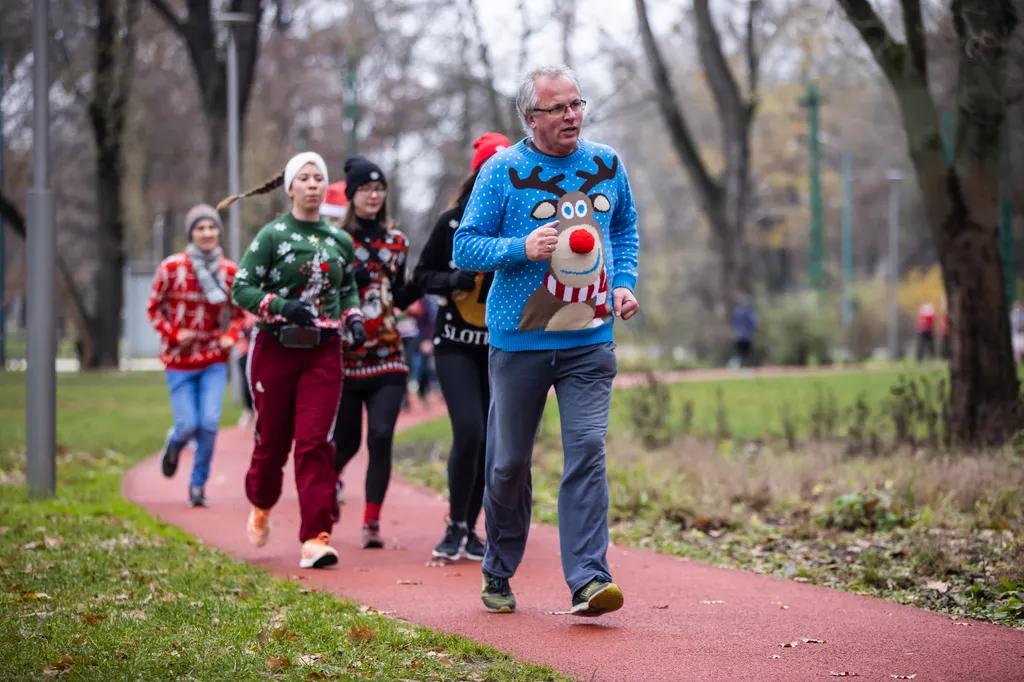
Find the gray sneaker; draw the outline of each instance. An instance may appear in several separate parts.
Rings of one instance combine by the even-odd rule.
[[[182,448],[180,444],[172,443],[173,427],[168,431],[161,454],[161,470],[164,476],[170,478],[174,476],[178,466],[180,453]]]
[[[621,589],[613,583],[593,580],[577,592],[572,601],[571,614],[576,616],[595,617],[620,609],[624,603],[624,598]]]
[[[206,505],[204,490],[203,486],[190,486],[189,491],[189,507],[205,507]]]

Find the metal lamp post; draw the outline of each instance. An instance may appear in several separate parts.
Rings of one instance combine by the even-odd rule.
[[[26,465],[27,493],[33,497],[53,497],[56,486],[56,370],[55,279],[56,249],[55,212],[49,165],[48,47],[49,43],[48,0],[35,0],[32,29],[33,67],[33,188],[28,192],[27,281],[27,339],[26,436],[27,446]]]
[[[890,357],[894,362],[900,358],[898,335],[898,327],[899,317],[898,313],[899,257],[900,184],[904,177],[902,173],[896,170],[889,170],[886,175],[886,179],[890,182],[889,229],[889,275],[888,308],[889,318],[888,341]]]
[[[251,23],[253,19],[248,13],[220,13],[215,16],[215,21],[227,28],[227,49],[226,58],[228,130],[228,194],[236,194],[240,193],[240,112],[237,47],[234,27]],[[230,259],[237,263],[240,259],[240,205],[236,202],[229,207],[228,240],[229,246],[228,251]],[[241,381],[240,372],[236,362],[229,362],[230,381],[236,401],[241,399]]]

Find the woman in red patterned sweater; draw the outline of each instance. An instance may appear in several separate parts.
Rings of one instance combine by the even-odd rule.
[[[196,449],[189,487],[189,506],[205,506],[204,488],[209,474],[228,375],[227,361],[244,324],[243,311],[230,303],[230,290],[237,271],[235,263],[223,257],[220,247],[221,220],[215,209],[200,203],[186,214],[185,227],[189,242],[185,251],[170,256],[161,263],[155,274],[147,308],[150,321],[161,338],[161,360],[164,365],[175,424],[168,433],[162,452],[161,461],[163,474],[171,478],[177,470],[180,451],[190,439],[195,439]]]
[[[381,548],[380,513],[391,475],[393,433],[406,391],[408,367],[403,357],[402,342],[396,324],[395,309],[405,309],[423,294],[407,277],[408,240],[388,217],[386,202],[387,181],[380,167],[363,157],[352,157],[345,162],[346,181],[345,191],[349,204],[340,225],[352,236],[355,258],[355,280],[358,287],[367,337],[367,343],[359,349],[346,348],[343,357],[344,381],[335,430],[336,468],[338,475],[359,450],[362,428],[362,411],[365,403],[367,414],[367,445],[369,457],[365,486],[366,499],[362,532],[362,547]]]

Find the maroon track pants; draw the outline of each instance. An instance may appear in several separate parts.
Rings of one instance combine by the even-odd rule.
[[[267,333],[255,330],[248,362],[247,375],[257,417],[255,428],[255,445],[245,482],[248,501],[262,509],[271,509],[278,501],[282,491],[283,469],[295,438],[294,466],[301,518],[299,537],[300,543],[313,538],[322,532],[330,533],[333,527],[332,508],[336,482],[334,466],[335,450],[331,442],[342,388],[341,338],[333,339],[313,349],[285,348]]]

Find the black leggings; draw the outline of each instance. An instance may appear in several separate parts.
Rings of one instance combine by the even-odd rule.
[[[452,425],[453,443],[448,462],[448,484],[450,495],[450,521],[455,522],[466,522],[470,529],[474,528],[481,510],[485,479],[486,427],[490,396],[488,378],[487,347],[482,348],[452,349],[439,348],[435,350],[435,367]]]
[[[383,503],[390,479],[392,466],[392,445],[396,422],[406,391],[406,372],[390,372],[378,376],[363,378],[345,378],[334,432],[335,456],[335,469],[339,474],[358,451],[361,444],[363,403],[367,412],[367,444],[369,456],[365,486],[366,502],[379,505]]]

